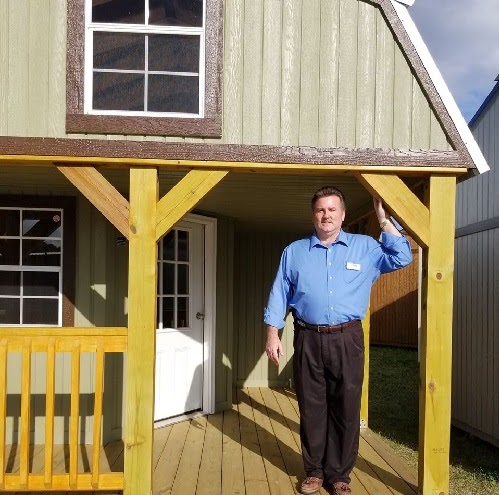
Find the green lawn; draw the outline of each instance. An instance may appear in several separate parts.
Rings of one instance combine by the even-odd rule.
[[[370,364],[369,427],[383,437],[410,466],[417,468],[418,418],[418,397],[419,365],[417,359],[417,352],[413,350],[378,347],[371,347]],[[452,495],[478,494],[499,495],[499,449],[477,439],[453,427],[451,434],[451,447],[450,456],[451,460],[450,491]]]

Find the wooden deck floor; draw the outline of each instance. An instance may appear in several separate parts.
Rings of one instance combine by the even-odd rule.
[[[293,392],[289,390],[274,390],[263,388],[252,388],[237,391],[234,405],[232,410],[206,417],[200,417],[161,428],[156,430],[154,448],[154,494],[210,495],[231,494],[246,495],[285,494],[298,493],[298,484],[304,475],[300,450],[298,406]],[[359,458],[352,476],[352,485],[355,495],[417,495],[417,473],[409,468],[372,432],[365,430],[361,438]],[[123,464],[123,446],[121,442],[107,445],[102,461],[112,471],[121,471]],[[32,472],[43,469],[43,446],[36,446],[33,450]],[[55,464],[56,470],[67,469],[67,449],[60,448]],[[82,445],[81,470],[88,471],[91,457]],[[8,472],[16,471],[16,456],[14,451],[8,462]],[[322,488],[321,495],[325,495],[329,492]]]

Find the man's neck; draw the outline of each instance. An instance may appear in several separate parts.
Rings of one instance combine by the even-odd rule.
[[[316,234],[321,244],[325,246],[329,246],[333,244],[338,238],[340,233],[340,229],[338,231],[326,236],[320,234],[316,232]]]

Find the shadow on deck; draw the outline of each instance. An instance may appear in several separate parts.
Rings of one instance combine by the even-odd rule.
[[[156,430],[155,435],[153,459],[154,464],[153,493],[157,495],[175,494],[218,495],[238,494],[243,495],[254,495],[298,493],[298,485],[304,475],[300,451],[298,405],[293,391],[284,389],[250,388],[236,391],[233,410],[176,423]],[[359,457],[352,475],[352,489],[356,495],[417,495],[417,472],[408,468],[371,430],[364,430],[361,437]],[[101,455],[101,470],[106,471],[123,471],[123,442],[115,442],[107,445]],[[54,460],[54,472],[68,472],[68,449],[61,445]],[[43,472],[43,446],[33,446],[30,472]],[[85,446],[80,446],[80,472],[88,472],[91,466],[90,450]],[[18,461],[16,446],[10,446],[6,472],[15,472]],[[118,492],[78,492],[84,494],[109,494]],[[322,488],[320,494],[325,495],[329,492]]]

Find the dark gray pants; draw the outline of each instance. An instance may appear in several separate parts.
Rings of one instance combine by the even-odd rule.
[[[293,370],[295,385],[300,412],[300,432],[304,465],[307,476],[314,476],[332,483],[340,481],[348,482],[358,454],[360,427],[360,410],[364,365],[364,351],[363,330],[360,321],[359,324],[337,333],[320,333],[295,325]]]

